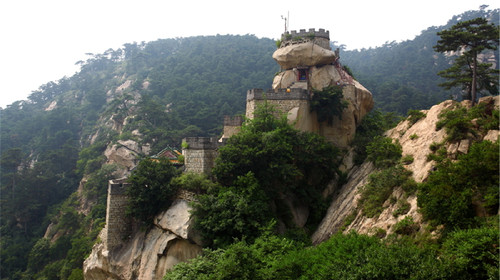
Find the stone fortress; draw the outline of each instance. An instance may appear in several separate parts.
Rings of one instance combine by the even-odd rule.
[[[329,31],[311,29],[307,31],[303,29],[298,32],[293,31],[282,34],[279,48],[274,52],[273,57],[281,67],[281,71],[274,77],[271,89],[265,91],[261,89],[252,89],[247,91],[245,117],[251,119],[257,105],[266,101],[288,116],[287,120],[299,130],[317,133],[338,147],[346,148],[353,139],[357,125],[361,122],[362,117],[372,109],[373,101],[371,93],[349,75],[339,62],[339,51],[331,51]],[[131,223],[127,219],[125,212],[127,199],[124,191],[127,185],[126,179],[118,179],[109,181],[107,203],[106,226],[102,233],[103,247],[90,257],[107,259],[108,254],[113,251],[125,250],[124,241],[132,235]],[[214,165],[218,149],[224,144],[227,139],[238,132],[245,119],[241,116],[225,116],[223,136],[219,139],[212,137],[190,137],[183,139],[184,170],[188,172],[203,173],[209,174]],[[310,102],[313,89],[320,90],[333,85],[342,86],[344,99],[349,104],[343,111],[341,117],[334,119],[333,123],[318,122],[316,113],[310,110]],[[169,229],[173,237],[169,237],[161,247],[162,253],[156,255],[158,262],[152,269],[144,268],[147,273],[165,273],[160,271],[172,266],[177,262],[184,261],[194,256],[183,255],[175,257],[173,262],[168,256],[169,240],[179,240],[198,247],[190,251],[197,252],[201,249],[201,243],[190,237],[189,229],[190,217],[188,208],[182,210],[185,215],[181,233],[177,234],[175,229]],[[104,271],[102,264],[87,270]],[[159,267],[160,262],[168,262],[169,265],[163,264]],[[179,198],[187,205],[186,199]]]
[[[363,116],[373,108],[373,101],[371,93],[349,75],[339,62],[339,50],[331,51],[329,31],[311,29],[307,31],[303,28],[299,32],[293,31],[282,34],[279,47],[272,56],[281,67],[280,73],[275,76],[272,84],[272,88],[266,91],[262,89],[252,89],[247,91],[245,118],[251,119],[257,104],[266,101],[287,115],[288,121],[300,130],[318,133],[340,148],[346,148],[353,139],[356,127],[360,122]],[[201,137],[192,137],[184,139],[185,144],[182,152],[184,156],[186,171],[209,173],[214,164],[217,149],[224,144],[225,140],[237,132],[244,120],[239,116],[233,117],[225,116],[224,121],[224,132],[221,139]],[[342,85],[344,99],[348,101],[348,106],[343,112],[341,118],[335,119],[332,125],[317,121],[316,113],[310,111],[310,101],[313,89],[320,90],[333,85]]]

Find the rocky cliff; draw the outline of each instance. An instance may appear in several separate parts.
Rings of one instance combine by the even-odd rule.
[[[337,146],[345,149],[354,138],[356,128],[364,117],[374,106],[372,94],[349,74],[339,62],[339,53],[330,50],[329,44],[325,46],[315,38],[308,40],[298,41],[280,48],[274,52],[273,57],[283,70],[274,77],[272,87],[275,91],[298,88],[310,90],[322,90],[330,86],[341,86],[344,99],[348,104],[340,116],[335,118],[333,123],[318,122],[316,114],[310,110],[306,104],[287,109],[288,118],[290,122],[295,123],[295,127],[300,130],[318,133]]]
[[[312,238],[313,243],[317,244],[327,239],[333,234],[341,230],[345,232],[354,230],[360,233],[375,234],[377,229],[381,229],[388,234],[392,233],[396,223],[409,216],[418,224],[422,223],[422,218],[418,211],[417,204],[417,199],[415,195],[405,196],[401,188],[396,188],[391,196],[398,200],[404,199],[411,207],[406,214],[394,217],[393,212],[397,209],[397,205],[388,199],[384,204],[384,210],[379,216],[371,218],[364,216],[357,208],[359,196],[359,190],[367,183],[369,175],[376,170],[371,162],[366,162],[351,169],[348,176],[348,181],[339,191],[331,203],[326,215],[317,229]],[[386,132],[387,136],[401,143],[403,156],[410,155],[414,158],[412,162],[403,166],[412,172],[413,179],[417,182],[424,182],[431,169],[435,166],[435,162],[426,158],[432,151],[428,148],[434,143],[439,143],[445,141],[446,133],[444,129],[436,130],[436,123],[441,112],[454,106],[457,102],[449,100],[432,107],[428,110],[422,110],[425,116],[412,125],[407,119],[403,121],[394,128]],[[457,143],[444,143],[449,157],[454,158],[461,153],[467,153],[471,142],[468,138]],[[497,141],[499,134],[499,130],[489,130],[486,134],[477,136],[484,140]],[[486,103],[499,109],[499,96],[481,98],[479,103]],[[470,101],[463,101],[462,105],[470,108]],[[346,226],[346,219],[352,219]]]
[[[154,221],[154,226],[146,231],[136,228],[129,237],[124,239],[122,245],[115,248],[106,248],[106,230],[101,231],[100,242],[95,245],[90,256],[84,261],[84,273],[85,279],[97,280],[106,279],[161,279],[167,270],[171,268],[176,264],[197,256],[201,252],[200,239],[191,228],[190,207],[186,198],[175,200],[169,209],[157,215]]]

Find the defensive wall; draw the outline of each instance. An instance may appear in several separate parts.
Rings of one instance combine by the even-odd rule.
[[[218,148],[223,145],[223,142],[219,142],[217,138],[213,137],[188,137],[183,139],[183,146],[182,153],[184,156],[184,162],[185,172],[189,172],[210,174],[211,170],[214,166]]]
[[[224,116],[223,131],[223,139],[228,138],[229,138],[233,135],[237,134],[240,130],[245,117],[241,116],[226,116],[228,115]]]
[[[106,228],[105,226],[106,234],[105,247],[107,250],[111,250],[123,243],[126,238],[131,234],[131,224],[129,219],[126,214],[127,203],[128,201],[126,193],[126,188],[130,185],[126,182],[126,178],[123,179],[111,180],[108,183],[107,209],[106,216]]]
[[[303,107],[308,105],[310,97],[308,90],[300,88],[289,88],[287,89],[269,90],[265,92],[261,89],[252,89],[247,91],[246,112],[246,117],[250,119],[253,118],[253,114],[255,110],[257,104],[267,101],[267,103],[272,105],[282,113],[287,113],[294,108]]]

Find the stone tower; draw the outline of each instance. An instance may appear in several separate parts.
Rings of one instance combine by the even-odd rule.
[[[283,34],[279,48],[274,52],[273,57],[280,66],[282,71],[274,77],[271,90],[265,92],[260,89],[249,90],[247,94],[246,117],[252,119],[255,105],[266,100],[287,115],[288,120],[299,130],[318,133],[337,146],[342,148],[347,147],[354,137],[355,131],[363,116],[367,114],[373,107],[372,94],[349,75],[339,61],[339,51],[332,51],[330,47],[330,40],[329,31],[311,29],[307,31],[303,28],[299,32],[295,31]],[[316,114],[310,110],[310,100],[313,90],[320,90],[333,85],[342,87],[344,99],[350,104],[343,112],[341,118],[336,118],[331,125],[324,122],[318,122]]]
[[[129,219],[126,214],[126,210],[128,202],[128,198],[126,194],[126,188],[130,185],[126,182],[126,178],[122,178],[124,179],[110,180],[108,184],[107,209],[106,214],[106,225],[105,229],[106,233],[105,248],[110,251],[122,244],[125,239],[131,234],[131,224]]]

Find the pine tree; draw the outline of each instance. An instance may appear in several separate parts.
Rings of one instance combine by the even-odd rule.
[[[437,33],[441,38],[433,48],[439,52],[460,52],[461,54],[452,67],[439,73],[443,77],[451,80],[451,82],[441,84],[448,88],[452,86],[457,86],[461,85],[462,89],[466,89],[470,84],[470,98],[475,105],[477,94],[478,84],[482,85],[478,89],[487,88],[484,84],[484,80],[495,80],[492,76],[499,71],[493,71],[489,73],[485,73],[485,71],[481,71],[481,75],[478,75],[480,69],[484,68],[483,64],[478,62],[478,56],[485,50],[496,50],[499,43],[499,28],[494,23],[489,24],[486,18],[477,18],[471,20],[460,22],[456,24],[449,29]],[[462,70],[465,65],[470,71]],[[469,75],[470,78],[465,78]]]

